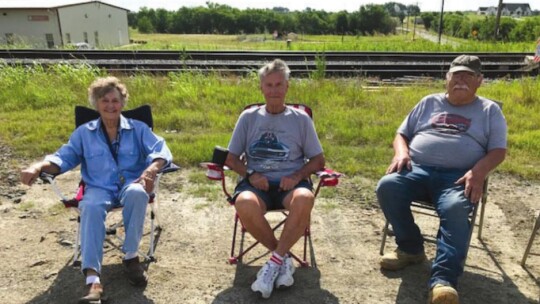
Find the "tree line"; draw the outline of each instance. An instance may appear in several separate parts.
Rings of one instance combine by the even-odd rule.
[[[481,18],[472,18],[460,12],[445,13],[443,17],[443,33],[446,35],[461,38],[488,41],[495,39],[495,28],[496,18],[493,16],[485,16]],[[507,42],[534,41],[540,36],[540,16],[528,17],[518,19],[509,17],[501,17],[499,26],[498,39]],[[438,32],[440,20],[438,13],[422,13],[421,18],[426,29]]]
[[[156,9],[142,8],[137,12],[129,12],[128,17],[129,26],[136,28],[143,33],[205,34],[246,34],[271,33],[275,31],[279,33],[292,32],[308,34],[337,34],[372,35],[376,33],[386,34],[393,33],[398,23],[403,21],[408,11],[419,13],[420,9],[416,6],[407,6],[393,2],[382,5],[371,4],[360,6],[357,11],[350,13],[346,11],[330,12],[308,8],[302,11],[290,11],[286,8],[278,7],[271,9],[248,9],[242,10],[225,5],[207,2],[207,7],[182,7],[176,11],[168,11],[164,9]]]
[[[302,11],[290,11],[286,8],[280,7],[275,7],[271,9],[249,9],[242,10],[225,5],[207,2],[206,6],[192,7],[182,7],[176,11],[170,11],[163,9],[154,9],[143,7],[137,12],[129,12],[128,21],[130,27],[136,28],[142,33],[201,34],[249,34],[276,33],[280,35],[291,32],[315,35],[329,34],[338,35],[366,35],[395,33],[397,25],[403,25],[406,17],[419,17],[426,29],[438,32],[439,28],[440,16],[438,12],[421,12],[419,7],[415,5],[406,5],[395,2],[389,2],[382,5],[369,4],[360,6],[358,10],[350,13],[346,11],[330,12],[308,8]],[[461,12],[446,12],[443,16],[443,26],[442,30],[445,35],[468,39],[489,40],[494,40],[495,17],[472,18]],[[527,41],[536,40],[540,32],[540,16],[517,19],[506,17],[501,17],[498,36],[502,41]]]

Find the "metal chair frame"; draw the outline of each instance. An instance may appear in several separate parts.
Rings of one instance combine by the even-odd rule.
[[[488,189],[488,183],[489,177],[484,182],[483,190],[483,194],[481,199],[478,203],[474,205],[469,217],[470,229],[468,239],[468,245],[465,254],[466,259],[470,245],[478,211],[480,207],[480,217],[478,225],[478,239],[481,240],[482,238],[482,229],[484,220],[485,208],[487,203]],[[435,207],[431,201],[413,201],[411,204],[411,209],[417,213],[431,216],[438,217],[436,212]],[[386,218],[379,252],[383,256],[387,237],[390,233],[389,225],[390,225],[389,221]]]
[[[540,228],[540,211],[536,217],[536,220],[534,225],[525,251],[520,264],[521,264],[522,267],[525,267],[526,261],[530,253],[534,239],[535,239],[536,235]]]
[[[246,230],[237,213],[235,213],[234,220],[234,224],[230,254],[228,261],[231,264],[236,264],[241,261],[244,256],[259,244],[258,240],[243,250],[243,246]],[[219,164],[209,162],[201,163],[201,167],[208,169],[207,173],[207,177],[212,180],[221,181],[222,189],[229,204],[234,206],[234,200],[227,190],[226,183],[225,172],[228,168]],[[314,194],[316,199],[321,187],[332,187],[337,185],[342,174],[329,169],[324,169],[326,170],[315,173],[319,179]],[[301,258],[289,251],[290,256],[296,260],[303,267],[309,266],[307,259],[307,245],[311,243],[311,235],[310,224],[308,224],[303,235],[303,254]],[[288,211],[281,209],[268,211],[267,214],[271,212],[278,212],[284,215],[284,219],[277,223],[271,230],[275,231],[283,225],[287,219]],[[287,106],[302,110],[308,114],[312,119],[312,109],[303,104],[287,104]],[[247,105],[244,110],[265,105],[262,103]],[[240,241],[238,253],[236,253],[237,234],[240,229]]]
[[[78,206],[83,197],[85,184],[82,180],[79,183],[78,190],[74,198],[68,199],[60,190],[55,180],[56,175],[53,175],[43,172],[39,175],[44,183],[50,184],[53,190],[65,207],[76,213],[77,217],[77,226],[75,234],[75,243],[73,253],[71,260],[72,265],[78,267],[82,263],[79,259],[80,255],[80,223],[81,221]],[[155,241],[161,229],[158,214],[158,200],[159,182],[163,174],[174,172],[181,168],[172,162],[166,167],[161,169],[158,173],[154,182],[154,190],[150,197],[149,203],[150,209],[150,239],[148,252],[143,252],[139,249],[139,254],[144,258],[146,262],[156,262],[157,260],[154,255],[155,247]],[[144,105],[131,110],[121,112],[126,117],[136,119],[146,123],[151,128],[153,128],[153,121],[150,105]],[[75,113],[76,127],[99,117],[99,113],[92,109],[81,106],[76,106]],[[117,229],[123,226],[122,219],[107,228],[106,232],[106,236],[110,236],[123,243],[125,239],[117,234]],[[122,206],[109,211],[109,214],[122,210]],[[111,242],[110,243],[118,249],[121,247]]]

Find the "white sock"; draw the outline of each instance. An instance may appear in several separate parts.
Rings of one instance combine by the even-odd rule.
[[[127,252],[125,255],[124,260],[127,260],[132,259],[136,257],[138,257],[138,253],[136,252]]]
[[[274,263],[275,265],[280,266],[283,264],[284,257],[281,256],[275,252],[274,253],[273,251],[272,256],[270,259],[270,263]]]
[[[100,281],[100,277],[95,275],[90,275],[86,277],[86,285],[88,285],[96,283],[98,283],[99,285]]]

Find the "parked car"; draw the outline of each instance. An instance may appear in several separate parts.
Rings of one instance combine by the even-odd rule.
[[[83,42],[80,42],[76,43],[71,43],[67,45],[67,48],[72,49],[81,50],[85,50],[94,49],[89,43]]]

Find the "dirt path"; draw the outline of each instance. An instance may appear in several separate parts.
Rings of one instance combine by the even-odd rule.
[[[121,255],[109,245],[106,249],[102,278],[109,296],[107,303],[377,303],[426,303],[429,262],[393,273],[381,271],[377,264],[383,218],[372,197],[372,188],[363,189],[357,200],[353,194],[359,187],[359,178],[344,179],[340,188],[322,190],[336,193],[319,199],[313,213],[312,222],[315,267],[297,269],[294,286],[288,289],[275,291],[270,299],[263,301],[250,290],[250,285],[267,256],[257,259],[265,251],[255,251],[239,266],[227,265],[227,260],[231,238],[233,211],[219,194],[217,201],[187,195],[194,185],[187,182],[190,177],[204,172],[184,171],[163,178],[160,208],[160,219],[164,229],[160,234],[156,254],[159,260],[149,265],[150,283],[145,289],[137,289],[130,286],[123,277],[120,261]],[[0,228],[3,232],[0,241],[0,297],[2,303],[74,303],[83,292],[83,278],[79,271],[67,264],[72,251],[69,241],[73,241],[74,216],[60,208],[52,191],[45,185],[36,185],[30,189],[7,181],[6,176],[18,175],[4,164],[0,174],[2,181],[0,192]],[[491,188],[482,242],[474,238],[459,289],[462,303],[540,303],[540,237],[536,241],[525,270],[519,265],[532,225],[533,210],[539,206],[536,197],[540,190],[540,184],[520,180],[507,176],[495,175],[491,180]],[[432,217],[418,216],[419,225],[431,241],[436,227]],[[69,173],[59,178],[59,182],[68,193],[74,188],[78,177],[78,173]],[[434,255],[434,243],[427,242],[428,257]],[[390,240],[387,245],[387,251],[395,248]]]

